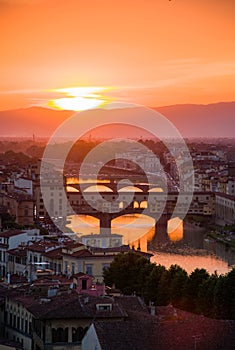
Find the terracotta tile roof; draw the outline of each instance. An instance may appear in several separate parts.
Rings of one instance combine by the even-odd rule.
[[[6,251],[8,252],[8,254],[21,257],[26,257],[27,255],[27,250],[28,246],[20,246],[17,248]]]
[[[218,197],[220,197],[232,200],[233,201],[235,201],[235,196],[234,195],[230,195],[225,193],[219,192],[215,192],[215,196]]]
[[[78,272],[80,273],[73,274],[73,277],[77,278],[82,277],[88,277],[88,278],[92,277],[93,279],[93,276],[86,274],[82,272]]]
[[[62,247],[58,248],[56,248],[47,252],[43,253],[42,255],[48,258],[55,259],[62,259],[63,254],[62,253]]]
[[[0,286],[0,305],[4,305],[5,303],[5,299],[8,295],[9,290],[8,289],[8,285],[4,284],[1,283]]]
[[[26,277],[21,275],[13,274],[11,275],[10,276],[10,284],[17,284],[26,283],[28,282]]]
[[[75,248],[84,246],[84,244],[78,242],[72,241],[73,242],[68,242],[68,245],[67,243],[66,248],[70,249],[74,249]]]
[[[145,315],[145,317],[141,319],[138,318],[134,319],[128,319],[124,321],[108,322],[95,322],[94,325],[102,350],[121,350],[131,350],[129,349],[138,350],[148,350],[159,349],[157,343],[158,330],[156,326],[156,322],[153,317],[149,315]]]
[[[4,349],[8,349],[8,350],[12,349],[13,350],[18,349],[16,350],[21,349],[23,350],[23,345],[21,343],[11,340],[6,339],[4,338],[0,338],[0,349],[2,344],[3,348]]]
[[[21,230],[10,230],[6,231],[0,232],[0,237],[7,238],[8,238],[18,235],[22,234],[24,232]]]
[[[92,253],[87,249],[84,249],[77,251],[71,254],[72,257],[91,257],[92,255]]]
[[[81,249],[73,252],[69,249],[70,250],[63,249],[62,252],[63,255],[73,257],[91,257],[92,255],[91,251],[84,246],[82,245],[84,248],[85,249]]]
[[[172,318],[167,320],[161,321],[158,316],[153,316],[140,312],[129,311],[127,320],[113,322],[95,321],[93,324],[95,328],[99,341],[102,350],[127,350],[131,349],[136,350],[154,350],[152,349],[164,350],[168,349],[173,350],[186,350],[195,348],[195,335],[197,338],[197,348],[204,350],[213,350],[218,349],[223,350],[235,348],[235,321],[214,320],[198,315],[183,312],[180,310],[176,310],[178,315],[176,318]]]
[[[90,249],[93,254],[98,256],[108,254],[110,257],[111,255],[110,253],[114,253],[112,255],[117,254],[122,252],[126,252],[133,251],[145,257],[150,259],[151,256],[153,256],[153,254],[145,252],[143,252],[139,250],[135,250],[131,249],[128,245],[121,245],[123,246],[105,248],[95,247],[90,247]]]
[[[55,296],[40,303],[39,300],[35,301],[27,308],[36,318],[45,319],[67,319],[88,318],[92,319],[96,318],[101,319],[125,318],[127,315],[124,310],[109,297],[95,297],[91,296],[87,297],[80,296],[75,292],[71,291],[70,295],[68,292]],[[101,310],[101,311],[96,309],[96,303],[111,303],[113,306],[111,311]]]
[[[7,244],[1,243],[0,242],[0,247],[3,248],[7,248],[9,246]]]
[[[39,277],[35,280],[33,282],[32,287],[37,286],[42,286],[55,285],[55,284],[60,286],[65,285],[70,286],[73,281],[72,277],[68,279],[66,276],[62,275],[48,275],[50,276],[45,276]]]
[[[34,202],[34,200],[32,196],[28,194],[24,193],[10,192],[12,193],[6,194],[4,192],[4,196],[9,197],[7,198],[12,198],[18,201],[18,202],[27,201]]]
[[[148,308],[147,307],[141,299],[140,297],[134,296],[123,296],[119,297],[114,297],[114,300],[120,305],[128,312],[129,311],[134,311],[143,312],[149,314]]]
[[[123,252],[127,252],[131,250],[131,248],[127,245],[121,245],[123,246],[113,247],[106,248],[96,247],[92,247],[90,248],[93,253],[96,254],[101,254],[108,253],[112,252],[112,253],[116,252],[118,253]]]
[[[47,252],[47,249],[53,249],[54,246],[55,250],[59,245],[59,243],[55,241],[54,242],[49,240],[39,240],[41,241],[37,241],[31,244],[28,248],[29,251],[40,252]]]

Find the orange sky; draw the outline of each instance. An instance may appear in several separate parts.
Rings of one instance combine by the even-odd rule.
[[[157,106],[181,103],[206,103],[235,100],[235,0],[58,0],[0,0],[0,21],[1,43],[0,66],[0,110],[29,106],[33,104],[45,104],[47,100],[57,96],[54,92],[48,93],[44,90],[78,86],[111,86],[115,88],[107,93],[111,97],[152,106]]]

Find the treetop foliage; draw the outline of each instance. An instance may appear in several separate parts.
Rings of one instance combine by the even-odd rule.
[[[106,285],[111,286],[115,284],[116,288],[120,289],[123,294],[129,295],[134,293],[144,298],[146,303],[152,302],[156,305],[167,305],[170,303],[174,306],[184,310],[200,314],[209,317],[223,319],[235,319],[235,268],[225,275],[218,276],[216,272],[211,275],[204,269],[196,268],[190,275],[178,265],[172,265],[168,270],[163,266],[152,263],[138,253],[132,252],[125,254],[121,253],[115,257],[109,268],[104,271],[104,281]]]

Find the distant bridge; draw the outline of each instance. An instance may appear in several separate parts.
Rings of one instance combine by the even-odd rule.
[[[136,183],[132,184],[128,182],[123,181],[119,182],[115,181],[105,182],[100,182],[98,181],[97,183],[93,182],[87,182],[80,184],[69,184],[68,182],[67,186],[69,186],[81,192],[81,188],[83,192],[84,191],[85,191],[92,187],[97,186],[104,186],[108,189],[115,193],[117,193],[122,189],[126,187],[132,186],[143,192],[147,192],[152,190],[156,188],[161,188],[163,184],[160,180],[159,183],[155,184],[141,183]]]

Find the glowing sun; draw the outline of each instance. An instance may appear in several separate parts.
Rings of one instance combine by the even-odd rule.
[[[72,88],[54,89],[49,91],[60,93],[66,96],[62,98],[53,99],[48,101],[48,106],[52,108],[66,110],[81,111],[99,107],[109,102],[111,100],[100,93],[112,89],[108,87],[74,87]]]

